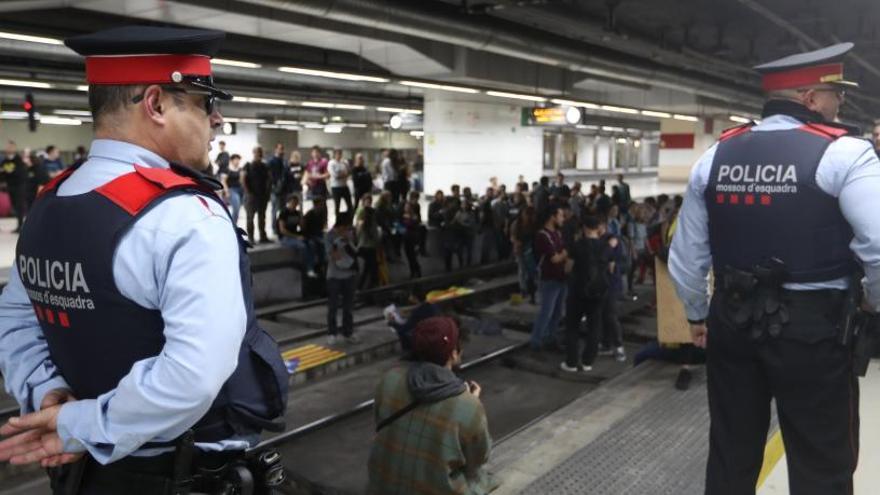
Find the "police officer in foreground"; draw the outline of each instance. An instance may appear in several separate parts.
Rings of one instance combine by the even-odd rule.
[[[767,99],[760,124],[748,124],[725,131],[718,142],[704,154],[692,172],[669,259],[670,272],[685,306],[695,344],[707,348],[708,393],[711,424],[706,493],[713,495],[754,494],[768,434],[771,398],[775,400],[786,452],[791,494],[850,495],[858,454],[858,381],[853,371],[850,326],[846,323],[862,272],[864,276],[864,310],[875,311],[880,305],[880,198],[880,161],[869,142],[855,137],[859,132],[835,122],[847,88],[855,85],[844,80],[842,58],[854,45],[843,43],[816,51],[792,56],[756,67],[761,72]],[[706,275],[714,269],[715,291],[709,304]]]
[[[0,301],[0,363],[7,390],[18,400],[25,415],[10,420],[0,431],[10,438],[0,443],[0,459],[17,464],[38,463],[53,470],[54,493],[119,494],[226,493],[244,477],[240,464],[245,449],[255,444],[263,429],[277,429],[286,407],[287,374],[275,342],[255,323],[246,245],[215,192],[220,186],[198,173],[209,165],[210,140],[223,121],[215,102],[232,98],[213,84],[210,61],[225,35],[217,31],[128,26],[68,39],[65,44],[86,57],[86,74],[96,135],[87,162],[49,182],[32,208],[17,245],[16,262]]]

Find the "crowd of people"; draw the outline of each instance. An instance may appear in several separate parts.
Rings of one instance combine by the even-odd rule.
[[[0,183],[4,183],[8,198],[8,202],[4,199],[0,204],[0,216],[6,216],[11,213],[15,215],[17,223],[14,233],[19,233],[23,221],[28,211],[36,198],[39,189],[67,167],[61,158],[61,151],[56,145],[49,145],[44,149],[23,148],[20,152],[15,141],[9,140],[5,146],[0,169]],[[87,156],[84,146],[79,146],[76,150],[71,165],[77,166],[85,160]]]

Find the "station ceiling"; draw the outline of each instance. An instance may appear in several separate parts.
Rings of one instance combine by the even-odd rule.
[[[378,107],[419,108],[422,89],[398,84],[401,79],[432,81],[684,113],[757,115],[761,100],[758,77],[749,67],[761,62],[840,41],[855,41],[857,49],[847,62],[847,77],[862,82],[862,89],[849,97],[844,116],[865,124],[880,115],[880,13],[875,0],[840,0],[835,3],[807,0],[339,0],[0,0],[0,30],[61,38],[66,36],[129,23],[195,26],[225,30],[229,36],[220,57],[262,64],[260,69],[220,67],[217,80],[247,95],[288,99],[291,104],[280,109],[242,103],[232,112],[307,116],[327,114],[330,110],[301,107],[301,101],[325,101],[363,105],[367,110],[332,110],[350,120],[379,121],[388,117],[372,110]],[[0,39],[0,74],[6,77],[68,78],[72,81],[81,76],[82,63],[68,53]],[[310,67],[388,78],[388,83],[339,80],[277,72],[280,66]],[[83,98],[73,92],[65,98]]]

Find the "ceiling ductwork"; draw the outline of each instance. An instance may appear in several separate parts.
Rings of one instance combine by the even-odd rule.
[[[429,12],[411,3],[382,0],[240,0],[241,2],[361,26],[366,26],[397,33],[558,67],[605,78],[691,92],[706,97],[749,104],[759,105],[761,101],[760,92],[748,81],[733,83],[729,80],[715,79],[659,66],[647,60],[635,64],[623,54],[616,60],[609,54],[598,56],[599,49],[578,41],[549,36],[535,37],[521,30],[500,27],[442,12]]]

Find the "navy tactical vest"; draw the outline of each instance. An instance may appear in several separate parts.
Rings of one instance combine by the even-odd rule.
[[[751,132],[751,125],[734,128],[723,133],[716,151],[705,196],[709,221],[709,237],[715,272],[719,273],[727,266],[747,271],[771,258],[778,258],[785,263],[787,270],[786,282],[807,283],[833,280],[852,274],[857,266],[849,246],[854,234],[840,211],[837,199],[821,190],[815,182],[816,170],[828,146],[847,131],[838,128],[816,124],[806,124],[798,128],[787,130]]]
[[[175,166],[175,170],[139,167],[88,193],[72,196],[57,196],[57,187],[72,171],[67,171],[47,185],[29,213],[17,245],[16,264],[46,339],[51,357],[78,399],[92,399],[115,388],[136,362],[159,354],[164,346],[164,323],[159,311],[142,307],[121,294],[115,284],[113,273],[114,252],[120,239],[139,217],[163,200],[174,195],[197,195],[201,201],[220,201],[207,184],[201,182],[197,175]],[[241,275],[243,298],[247,313],[247,329],[239,351],[237,368],[224,385],[208,412],[194,427],[196,442],[214,442],[234,436],[257,435],[264,429],[280,430],[284,424],[275,422],[286,410],[288,374],[276,343],[257,323],[253,308],[249,261],[241,235],[237,233],[240,243],[239,271]]]

